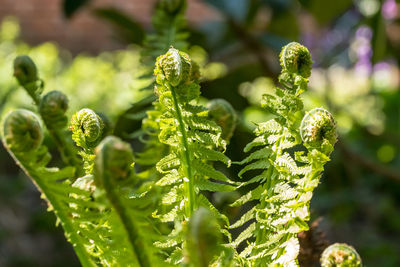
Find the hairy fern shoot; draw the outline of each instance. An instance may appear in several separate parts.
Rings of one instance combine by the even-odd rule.
[[[301,231],[308,230],[309,206],[313,191],[318,184],[322,173],[324,164],[329,160],[329,156],[336,141],[336,126],[332,116],[329,112],[323,109],[316,109],[304,115],[303,106],[300,94],[307,89],[307,80],[311,73],[312,60],[307,48],[297,43],[290,43],[282,49],[281,56],[282,73],[279,78],[283,88],[275,87],[275,95],[264,95],[262,105],[267,110],[276,117],[269,121],[258,124],[255,133],[257,137],[245,147],[245,152],[253,152],[240,163],[246,165],[239,174],[240,176],[247,172],[258,173],[249,180],[243,183],[242,187],[254,183],[255,188],[236,201],[233,206],[242,205],[255,199],[259,203],[254,206],[230,227],[237,228],[246,224],[247,228],[230,244],[235,248],[244,242],[248,243],[245,248],[238,256],[240,261],[250,266],[297,266],[297,256],[299,252],[299,243],[296,235]],[[301,145],[305,145],[306,151],[302,150]]]
[[[306,91],[312,65],[311,56],[307,48],[297,43],[291,43],[284,47],[280,55],[282,71],[279,77],[281,87],[275,87],[274,93],[263,96],[261,104],[273,117],[270,121],[258,123],[254,132],[256,136],[243,150],[249,155],[238,164],[243,167],[238,174],[240,178],[250,178],[238,183],[231,180],[219,169],[231,165],[231,161],[224,153],[234,133],[237,122],[236,112],[228,102],[222,99],[212,99],[206,107],[200,105],[199,67],[187,54],[171,46],[186,49],[186,35],[181,32],[184,23],[183,14],[186,4],[185,0],[160,0],[157,5],[154,23],[156,34],[147,38],[148,56],[158,55],[155,68],[155,95],[137,103],[131,111],[140,111],[130,117],[143,120],[140,136],[146,145],[141,152],[135,154],[130,145],[112,134],[112,127],[106,116],[87,108],[82,109],[73,116],[66,132],[68,100],[63,93],[54,90],[42,96],[44,84],[40,79],[34,62],[28,56],[19,56],[14,63],[14,74],[20,84],[33,99],[38,112],[19,109],[11,112],[3,118],[2,135],[3,144],[17,163],[36,185],[60,224],[83,266],[139,266],[143,267],[174,266],[200,267],[215,266],[227,267],[298,266],[299,243],[297,234],[308,229],[310,201],[337,141],[336,124],[332,115],[325,108],[316,108],[305,112],[300,94]],[[215,208],[209,198],[214,192],[229,192],[242,188],[251,188],[233,203],[233,207],[245,206],[248,210],[233,224]],[[334,244],[325,250],[321,258],[321,266],[362,266],[361,258],[353,248],[344,244]],[[45,127],[61,155],[63,168],[48,167],[51,157],[47,147],[42,143],[45,135]],[[244,229],[234,239],[232,229]],[[154,109],[143,112],[152,101]]]
[[[159,242],[159,247],[172,247],[173,251],[169,259],[177,263],[182,260],[181,254],[183,237],[179,229],[181,224],[189,220],[195,210],[201,206],[211,210],[214,215],[228,223],[227,218],[218,212],[200,191],[230,191],[234,189],[228,178],[222,173],[213,168],[212,162],[219,161],[229,165],[230,161],[221,151],[225,151],[226,143],[222,138],[222,130],[216,123],[208,118],[208,112],[204,107],[193,104],[200,94],[200,87],[197,82],[199,76],[198,71],[186,53],[170,48],[168,52],[157,59],[155,72],[157,81],[156,92],[159,97],[158,103],[163,113],[159,121],[160,127],[159,140],[170,147],[170,153],[157,163],[157,170],[164,176],[156,183],[165,190],[165,194],[162,198],[161,204],[166,207],[155,212],[155,216],[163,222],[174,222],[176,226],[165,243]]]

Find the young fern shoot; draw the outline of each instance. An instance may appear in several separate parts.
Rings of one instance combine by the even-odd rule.
[[[82,148],[82,150],[78,152],[81,156],[84,162],[84,167],[86,174],[91,174],[93,170],[94,148],[99,144],[103,137],[104,127],[103,121],[98,114],[88,108],[84,108],[73,115],[71,122],[70,129],[72,132],[72,138],[76,144],[78,146]]]
[[[321,256],[320,262],[322,267],[362,267],[362,263],[361,258],[357,252],[353,247],[343,243],[336,243],[331,245],[325,249]]]
[[[10,112],[3,121],[2,138],[4,145],[16,162],[33,181],[64,229],[66,238],[72,245],[83,266],[185,266],[196,267],[219,266],[223,267],[242,266],[250,267],[267,266],[282,267],[298,265],[297,258],[299,251],[298,233],[308,229],[307,223],[310,218],[309,206],[313,191],[317,187],[325,165],[329,160],[337,138],[335,120],[327,110],[319,107],[305,113],[300,95],[306,90],[312,63],[311,56],[307,48],[297,43],[290,43],[282,49],[280,56],[282,69],[279,79],[282,88],[276,87],[274,94],[263,95],[262,106],[273,115],[273,119],[257,125],[255,130],[256,138],[243,149],[251,153],[238,164],[244,165],[238,176],[249,175],[250,179],[241,183],[238,187],[253,186],[250,190],[231,205],[238,206],[250,202],[250,209],[231,226],[227,217],[219,212],[207,198],[205,192],[228,192],[237,189],[237,185],[214,167],[214,163],[221,162],[229,167],[232,162],[224,153],[235,128],[237,117],[231,105],[223,99],[212,99],[206,108],[197,104],[200,95],[199,68],[187,54],[172,47],[164,54],[158,57],[154,73],[156,77],[154,109],[149,111],[142,124],[142,131],[151,133],[144,150],[135,157],[129,144],[114,136],[108,136],[110,125],[104,116],[86,108],[79,111],[71,118],[72,139],[66,130],[68,99],[61,92],[53,91],[42,96],[43,83],[38,77],[36,66],[28,56],[17,57],[14,64],[16,78],[35,102],[40,116],[30,111],[20,109]],[[361,259],[353,248],[344,244],[335,244],[325,250],[321,258],[321,266],[361,266]],[[158,5],[159,11],[177,20],[165,28],[158,22],[159,29],[174,28],[173,35],[163,41],[169,44],[172,39],[184,41],[185,37],[176,33],[178,21],[185,7],[185,0],[161,0]],[[64,168],[48,168],[51,157],[46,146],[42,144],[44,133],[42,125],[46,126],[63,159]],[[233,241],[228,230],[240,227],[245,228]],[[133,163],[138,163],[140,172],[135,172]],[[161,36],[168,37],[170,32],[160,31]],[[79,153],[70,140],[81,148]]]
[[[30,96],[34,102],[44,123],[58,150],[64,163],[67,165],[75,166],[77,176],[81,175],[83,172],[80,160],[78,159],[75,148],[72,143],[70,136],[67,134],[66,127],[68,120],[65,114],[68,108],[68,99],[62,92],[56,91],[51,91],[42,97],[41,95],[44,88],[44,82],[40,79],[39,79],[37,67],[33,61],[29,56],[23,55],[17,57],[14,61],[14,75],[20,84]]]
[[[43,135],[43,130],[39,118],[33,113],[24,109],[19,109],[9,113],[5,118],[3,122],[3,144],[17,163],[33,181],[42,194],[42,196],[48,203],[49,209],[54,211],[59,221],[64,229],[67,240],[71,242],[83,266],[96,266],[95,261],[92,259],[90,250],[86,246],[90,244],[80,233],[79,219],[74,222],[73,215],[73,211],[70,207],[71,203],[82,205],[81,199],[88,198],[87,192],[78,189],[72,190],[70,181],[74,176],[75,169],[70,166],[60,170],[57,168],[47,168],[46,166],[51,158],[46,146],[42,145]],[[80,197],[80,199],[69,197],[69,191]]]
[[[211,210],[217,218],[221,218],[228,224],[227,218],[218,212],[201,192],[202,190],[213,191],[230,191],[234,189],[229,180],[225,175],[214,169],[210,162],[219,161],[229,165],[230,161],[220,150],[225,151],[226,142],[221,137],[221,128],[213,121],[208,118],[208,112],[204,107],[193,104],[200,94],[200,87],[197,82],[199,75],[198,70],[186,53],[170,48],[168,52],[157,59],[155,72],[157,81],[156,92],[159,98],[159,104],[163,113],[160,119],[160,127],[159,140],[170,147],[170,153],[159,161],[156,166],[158,171],[164,175],[157,183],[166,191],[160,203],[166,206],[153,214],[163,222],[175,222],[176,226],[165,242],[159,242],[155,245],[174,249],[169,260],[173,263],[182,262],[182,250],[183,235],[181,230],[181,224],[189,220],[195,210],[201,206]]]
[[[158,266],[160,263],[154,254],[151,241],[154,236],[151,226],[144,213],[139,207],[141,203],[134,199],[129,196],[135,186],[136,179],[133,174],[133,152],[129,144],[124,142],[118,138],[113,136],[109,136],[104,139],[96,149],[95,158],[95,182],[98,187],[105,192],[107,198],[116,214],[117,225],[122,225],[122,228],[118,230],[123,238],[123,236],[129,240],[127,249],[132,250],[137,260],[137,265],[133,259],[130,266]]]
[[[148,168],[153,166],[164,156],[168,154],[169,147],[164,144],[159,142],[158,137],[160,127],[158,123],[159,118],[162,114],[161,107],[155,101],[157,96],[152,93],[155,83],[153,72],[156,59],[159,55],[166,53],[171,46],[184,51],[188,49],[189,45],[187,41],[189,33],[186,29],[185,9],[187,5],[186,0],[164,0],[156,2],[152,24],[155,32],[147,35],[144,41],[144,47],[142,51],[142,60],[145,65],[149,67],[143,78],[152,80],[149,84],[140,90],[148,90],[150,96],[140,102],[134,104],[139,108],[149,108],[148,105],[154,102],[151,110],[147,112],[147,116],[143,118],[141,131],[144,136],[140,136],[141,140],[145,143],[145,149],[136,155],[136,162],[140,165]]]
[[[290,43],[281,50],[281,60],[282,72],[279,79],[283,89],[276,87],[274,95],[264,95],[262,105],[268,111],[276,117],[269,121],[258,124],[255,133],[257,137],[245,147],[245,152],[254,151],[245,159],[241,163],[246,165],[239,174],[258,171],[258,175],[241,185],[257,184],[255,188],[236,201],[233,206],[241,205],[252,200],[259,202],[230,227],[237,228],[248,222],[248,227],[230,244],[235,247],[247,240],[247,247],[238,255],[239,260],[250,266],[297,266],[297,256],[299,252],[299,246],[297,235],[300,231],[308,230],[309,206],[313,191],[318,184],[325,164],[329,159],[330,154],[336,141],[336,126],[332,116],[329,112],[321,108],[310,111],[304,117],[303,103],[299,95],[307,89],[307,80],[311,73],[312,60],[307,48],[297,43]],[[307,151],[301,148],[302,143]]]

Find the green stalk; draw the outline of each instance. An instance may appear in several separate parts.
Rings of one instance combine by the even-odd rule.
[[[188,207],[186,210],[186,217],[189,218],[193,212],[195,207],[194,179],[191,164],[191,156],[188,142],[181,111],[179,106],[174,87],[167,85],[171,91],[179,125],[179,128],[182,135],[181,139],[183,146],[183,154],[185,161],[183,165],[184,170],[186,177],[189,181],[184,181],[186,195],[188,198]]]
[[[54,129],[49,128],[46,124],[46,128],[48,129],[49,134],[52,138],[61,156],[63,162],[67,165],[76,167],[76,176],[79,177],[85,174],[84,173],[84,172],[81,164],[79,159],[76,156],[76,151],[75,151],[73,146],[67,142],[65,138],[67,136],[63,135],[63,134],[62,130]]]
[[[104,177],[102,179],[107,196],[110,201],[115,209],[126,231],[134,253],[135,254],[140,266],[147,267],[151,266],[150,261],[146,252],[144,244],[140,236],[139,237],[139,232],[134,222],[128,214],[120,198],[120,194],[114,191],[114,185],[110,181],[114,177]],[[103,175],[109,175],[104,173],[103,173]]]
[[[86,250],[82,243],[81,238],[78,233],[80,229],[75,229],[74,225],[71,222],[72,219],[69,214],[67,214],[61,204],[58,202],[56,197],[50,193],[51,191],[40,178],[35,176],[35,171],[30,171],[29,166],[25,166],[15,155],[8,147],[4,142],[4,146],[15,161],[21,168],[27,176],[31,178],[32,181],[47,201],[49,207],[52,207],[57,217],[60,221],[64,229],[65,235],[72,245],[74,250],[78,257],[83,267],[96,267],[97,265],[91,258],[90,254]]]
[[[84,243],[80,240],[80,236],[78,235],[79,229],[75,229],[73,224],[69,221],[71,220],[70,215],[63,212],[63,209],[52,195],[48,195],[44,194],[46,198],[54,209],[54,211],[58,219],[60,220],[65,232],[66,237],[67,237],[73,246],[74,250],[78,257],[82,266],[87,267],[96,267],[97,265],[91,260],[91,256],[87,253],[86,249],[80,244]],[[40,188],[45,186],[38,183],[38,185]],[[45,189],[40,191],[46,191]]]
[[[61,156],[63,162],[67,165],[76,167],[77,173],[77,177],[78,177],[84,174],[83,169],[78,158],[77,159],[76,154],[72,145],[67,143],[63,134],[61,130],[57,129],[53,129],[46,124],[46,122],[43,118],[42,114],[38,112],[44,123]],[[34,92],[29,91],[31,90],[26,90],[29,95],[30,95],[39,111],[39,109],[41,98]]]

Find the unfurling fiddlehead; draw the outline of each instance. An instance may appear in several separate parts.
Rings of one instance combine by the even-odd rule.
[[[71,217],[72,212],[69,207],[75,200],[69,198],[68,193],[71,188],[71,182],[74,176],[75,170],[73,167],[69,166],[63,169],[51,168],[46,167],[51,158],[46,146],[42,145],[43,133],[39,119],[35,114],[30,111],[21,109],[10,112],[3,121],[3,143],[18,164],[32,180],[38,188],[41,193],[43,198],[48,202],[49,210],[53,210],[64,229],[67,240],[71,242],[83,266],[88,266],[92,267],[96,266],[90,257],[90,252],[85,246],[85,240],[79,233],[77,225],[81,225],[81,222],[75,224]],[[73,191],[75,195],[86,196],[85,192],[76,189]]]
[[[287,89],[295,90],[297,95],[301,93],[306,90],[308,80],[307,80],[311,73],[312,66],[313,62],[311,58],[311,55],[306,47],[296,42],[291,42],[282,48],[280,55],[280,59],[282,71],[279,77],[280,83]]]
[[[18,81],[21,86],[25,88],[25,89],[35,102],[38,105],[40,100],[40,95],[42,91],[43,87],[43,82],[39,79],[36,65],[30,57],[26,55],[22,55],[17,57],[14,61],[14,75]]]
[[[84,168],[87,174],[91,174],[93,167],[94,149],[100,142],[103,136],[104,123],[98,115],[93,111],[86,108],[81,110],[74,114],[71,120],[70,130],[72,131],[72,138],[79,147],[84,149],[78,153],[82,156],[84,162]]]
[[[64,94],[58,91],[52,91],[48,93],[42,98],[41,95],[45,83],[39,78],[38,71],[35,64],[31,58],[25,55],[17,57],[14,61],[14,75],[20,84],[30,96],[39,110],[39,113],[43,121],[59,151],[64,164],[76,167],[78,176],[83,172],[80,162],[76,155],[76,152],[71,141],[70,136],[66,135],[65,128],[68,120],[65,113],[68,108],[68,99]]]
[[[84,149],[89,150],[93,150],[101,140],[102,135],[103,131],[104,125],[100,117],[93,111],[87,108],[81,110],[74,114],[71,120],[70,128],[73,134],[73,139],[76,143],[76,144]]]
[[[14,75],[22,86],[29,84],[38,80],[38,75],[36,66],[32,59],[28,56],[24,55],[20,56],[18,56],[14,61]]]
[[[322,108],[316,108],[306,113],[301,123],[300,130],[301,137],[305,145],[316,148],[321,147],[325,147],[328,143],[332,146],[336,143],[337,139],[336,128],[336,124],[333,117],[330,112]]]
[[[186,82],[190,82],[189,78],[191,73],[191,61],[188,55],[185,53],[171,47],[167,53],[161,56],[157,60],[156,65],[156,69],[155,74],[157,75],[157,79],[163,80],[164,79],[170,83],[170,85],[175,87]],[[195,94],[192,98],[196,97]]]
[[[209,118],[210,118],[214,121],[221,127],[222,131],[222,137],[225,141],[229,142],[229,141],[233,135],[237,122],[237,116],[235,111],[230,103],[223,99],[213,99],[207,104]]]
[[[132,167],[134,161],[133,152],[129,144],[124,142],[118,138],[113,136],[109,136],[102,141],[95,149],[96,159],[96,172],[104,174],[105,171],[108,171],[108,175],[112,174],[112,177],[109,176],[99,175],[100,180],[95,182],[101,184],[99,185],[104,185],[103,179],[110,179],[105,183],[110,184],[118,183],[121,180],[126,179],[130,177],[133,170],[133,165]]]
[[[68,108],[68,99],[66,95],[59,91],[51,91],[42,97],[39,107],[39,112],[48,129],[62,129],[66,126],[68,122],[68,118],[65,114]]]
[[[26,110],[22,109],[18,109],[7,114],[4,121],[3,135],[8,146],[13,152],[28,152],[36,149],[41,145],[43,138],[43,131],[38,117],[33,112]]]
[[[201,206],[210,209],[218,219],[222,219],[227,223],[227,218],[218,212],[201,192],[202,190],[209,191],[232,191],[233,187],[226,176],[212,167],[212,161],[220,161],[229,165],[230,161],[221,151],[225,150],[226,143],[221,137],[221,128],[213,121],[209,119],[207,110],[203,107],[192,104],[200,96],[200,87],[197,82],[200,74],[188,55],[171,47],[168,52],[157,59],[155,72],[157,84],[156,90],[159,100],[156,104],[161,112],[159,120],[160,130],[158,138],[164,144],[169,145],[170,153],[159,161],[156,166],[158,171],[164,176],[156,183],[165,189],[160,203],[168,208],[155,212],[155,216],[163,222],[175,222],[175,228],[164,242],[157,242],[157,246],[174,250],[169,254],[168,261],[175,264],[182,262],[182,244],[184,240],[180,225],[188,220],[196,209]]]
[[[194,267],[207,267],[212,262],[214,257],[219,255],[221,251],[222,236],[218,222],[212,213],[208,210],[202,207],[194,212],[189,221],[187,227],[187,236],[186,251],[185,251],[187,259],[184,259]]]
[[[336,243],[331,245],[325,249],[321,256],[320,262],[322,267],[362,267],[362,263],[361,258],[357,252],[353,247],[343,243]]]
[[[281,65],[283,72],[287,72],[288,74],[292,74],[299,75],[302,77],[307,78],[311,75],[311,71],[313,62],[312,63],[311,55],[306,47],[296,42],[293,42],[286,45],[282,50],[280,55],[280,59]]]
[[[230,227],[236,228],[255,218],[255,222],[251,223],[236,239],[232,244],[236,246],[248,239],[248,245],[239,256],[239,261],[244,261],[251,266],[296,266],[299,249],[297,233],[308,229],[309,211],[309,205],[313,191],[318,184],[325,163],[329,160],[329,156],[336,141],[336,130],[334,120],[328,112],[322,109],[316,109],[306,114],[300,127],[300,121],[304,114],[303,105],[300,94],[307,89],[308,78],[311,72],[312,60],[307,48],[297,43],[290,43],[282,49],[281,56],[282,72],[279,79],[284,89],[276,87],[273,95],[264,95],[262,104],[275,118],[264,123],[259,123],[255,131],[257,138],[246,146],[245,152],[258,148],[241,162],[246,165],[239,175],[252,171],[259,171],[257,175],[242,185],[258,183],[259,185],[234,203],[235,206],[254,200],[259,200],[259,203],[242,216],[243,217]],[[301,151],[293,152],[294,147],[299,146],[302,142],[309,152]],[[255,237],[254,241],[250,240]]]
[[[95,175],[95,181],[97,185],[105,190],[107,197],[118,215],[125,229],[120,229],[129,239],[133,253],[137,258],[140,266],[151,266],[147,253],[147,249],[144,245],[143,238],[139,233],[139,230],[136,223],[129,214],[127,208],[126,197],[120,187],[121,180],[127,179],[131,176],[133,160],[133,152],[129,144],[128,144],[116,137],[110,136],[104,139],[96,149],[95,156],[96,154],[94,171]]]
[[[153,244],[156,235],[152,224],[149,220],[151,213],[142,206],[147,206],[146,201],[152,202],[152,199],[147,200],[143,198],[139,200],[132,196],[137,195],[138,183],[140,183],[135,175],[133,167],[134,161],[134,157],[132,149],[129,144],[114,136],[108,136],[95,148],[95,157],[94,172],[95,182],[98,189],[104,191],[107,198],[112,207],[111,213],[115,214],[114,220],[110,222],[121,226],[112,230],[113,240],[123,245],[127,250],[128,255],[124,260],[129,264],[126,266],[161,266],[158,257],[155,256]],[[132,261],[129,257],[136,258]]]

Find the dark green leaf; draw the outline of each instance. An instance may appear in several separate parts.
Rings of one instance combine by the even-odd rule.
[[[75,12],[91,1],[89,0],[64,0],[63,5],[63,10],[65,17],[70,18],[74,15]]]
[[[98,17],[103,19],[109,22],[119,30],[121,38],[125,41],[130,43],[141,44],[143,41],[145,33],[141,25],[133,19],[130,16],[119,10],[114,8],[99,8],[94,10],[94,14]]]

